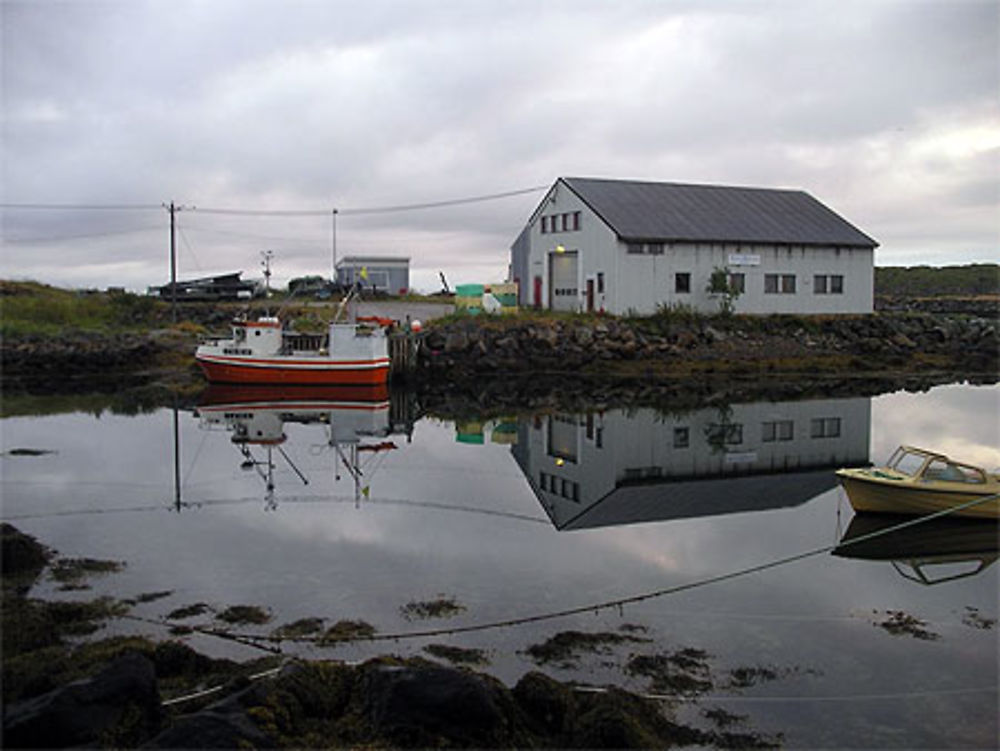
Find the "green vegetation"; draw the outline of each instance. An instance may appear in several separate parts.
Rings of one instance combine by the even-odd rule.
[[[436,618],[447,618],[455,616],[466,610],[465,606],[457,602],[452,598],[442,596],[434,600],[423,602],[411,602],[399,609],[402,617],[408,621]]]
[[[99,292],[66,290],[30,281],[20,282],[0,281],[0,330],[4,336],[55,334],[70,331],[89,331],[104,332],[138,330],[158,324],[168,318],[170,307],[156,299],[124,292]]]
[[[875,291],[877,295],[922,297],[931,296],[962,296],[995,295],[1000,294],[1000,264],[972,264],[961,266],[953,266],[937,268],[927,266],[905,267],[875,267]]]

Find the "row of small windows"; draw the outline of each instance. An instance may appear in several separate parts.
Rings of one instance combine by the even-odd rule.
[[[631,242],[626,244],[626,253],[634,255],[664,255],[664,243],[660,242],[652,243],[639,243]]]
[[[581,211],[563,213],[545,216],[541,217],[540,227],[542,234],[554,233],[556,232],[579,231],[581,224]]]
[[[576,502],[580,501],[580,488],[579,483],[544,472],[540,472],[539,485],[542,491],[548,492]]]
[[[743,443],[743,425],[738,423],[711,424],[706,431],[706,439],[709,444],[722,445],[739,445]],[[761,441],[765,443],[783,441],[790,441],[794,439],[794,422],[790,420],[761,422]],[[841,436],[841,417],[826,417],[810,419],[810,438],[835,438]],[[690,447],[690,427],[674,427],[673,436],[673,447],[678,449]]]
[[[792,274],[764,274],[764,294],[796,294],[796,276]],[[813,288],[814,294],[843,294],[844,288],[844,279],[842,275],[814,275]],[[691,293],[691,272],[676,272],[675,277],[675,293],[686,294]],[[742,273],[733,273],[728,275],[728,283],[731,290],[738,295],[746,292],[746,276]]]

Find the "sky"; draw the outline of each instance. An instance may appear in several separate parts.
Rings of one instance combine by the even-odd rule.
[[[335,254],[409,256],[413,288],[436,292],[442,271],[450,283],[503,281],[512,243],[549,187],[560,175],[804,189],[880,242],[876,265],[941,265],[997,261],[1000,256],[1000,3],[996,0],[607,0],[406,0],[158,0],[2,0],[2,171],[0,175],[0,276],[74,287],[123,286],[137,291],[169,280],[169,216],[163,205],[176,201],[178,274],[180,279],[241,270],[247,278],[261,276],[263,250],[273,251],[272,284],[310,273],[329,276]],[[408,210],[366,211],[430,203],[447,205]],[[512,193],[489,201],[449,202]]]

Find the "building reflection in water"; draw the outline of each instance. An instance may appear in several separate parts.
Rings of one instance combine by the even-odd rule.
[[[868,464],[871,420],[870,397],[786,402],[764,402],[703,409],[669,416],[651,409],[543,416],[521,421],[512,452],[554,526],[562,531],[792,507],[836,486],[835,468]]]

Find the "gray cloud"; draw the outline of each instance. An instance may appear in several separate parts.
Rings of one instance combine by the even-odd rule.
[[[194,205],[276,208],[354,207],[405,204],[539,185],[568,174],[804,188],[882,241],[881,263],[958,262],[995,258],[999,225],[995,209],[1000,139],[997,13],[993,2],[624,2],[370,2],[361,7],[339,2],[37,2],[3,2],[3,193],[5,202],[158,204],[172,199]],[[57,283],[120,284],[140,288],[163,280],[166,214],[5,211],[3,215],[3,276],[34,276]],[[340,252],[402,252],[412,256],[418,287],[435,288],[438,267],[460,280],[504,273],[507,248],[539,198],[525,195],[488,204],[340,220]],[[184,272],[254,268],[263,243],[279,249],[278,278],[327,269],[331,236],[327,219],[227,218],[185,214]],[[163,231],[107,234],[151,227],[159,221]]]

